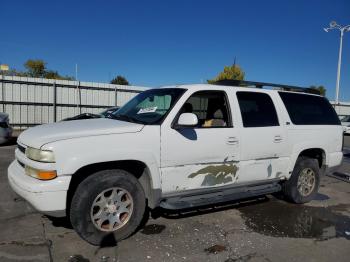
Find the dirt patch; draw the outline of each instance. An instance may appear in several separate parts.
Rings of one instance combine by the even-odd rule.
[[[145,226],[141,231],[141,233],[147,235],[160,234],[166,227],[163,225],[153,224],[152,224]]]
[[[225,246],[221,245],[217,245],[219,244],[212,246],[205,249],[203,250],[209,254],[216,254],[227,250],[227,248]]]

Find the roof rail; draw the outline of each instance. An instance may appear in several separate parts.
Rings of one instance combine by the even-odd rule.
[[[316,89],[312,88],[308,88],[295,86],[279,84],[260,82],[247,81],[239,80],[235,80],[227,79],[225,80],[220,80],[213,83],[215,85],[237,86],[244,86],[249,87],[254,86],[257,88],[263,88],[264,86],[273,87],[279,88],[280,90],[298,92],[308,93],[320,95],[320,91]]]

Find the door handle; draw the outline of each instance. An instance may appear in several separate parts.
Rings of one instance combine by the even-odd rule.
[[[283,142],[282,141],[283,139],[280,135],[276,135],[274,138],[274,142],[277,143]]]
[[[228,137],[227,140],[227,144],[232,145],[238,144],[239,142],[237,138],[235,137]]]

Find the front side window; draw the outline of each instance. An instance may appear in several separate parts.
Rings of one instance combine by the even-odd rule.
[[[170,111],[177,101],[185,91],[185,89],[177,88],[163,88],[161,89],[153,89],[145,91],[139,94],[118,110],[112,113],[111,117],[115,119],[132,122],[144,124],[160,124],[167,114]]]
[[[228,127],[232,127],[231,118],[229,114],[229,105],[226,96],[225,92],[221,91],[200,91],[193,94],[186,102],[180,110],[179,115],[182,113],[193,113],[197,115],[198,120],[198,124],[197,128],[209,128]]]
[[[278,118],[275,107],[272,100],[268,94],[255,92],[247,92],[243,91],[241,92],[237,92],[237,96],[239,104],[242,117],[243,125],[245,127],[258,127],[279,126]]]

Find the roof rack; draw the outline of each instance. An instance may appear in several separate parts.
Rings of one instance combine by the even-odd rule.
[[[308,93],[320,95],[320,91],[316,89],[312,88],[308,88],[295,86],[279,84],[260,82],[247,81],[239,80],[233,80],[228,79],[224,80],[220,80],[213,83],[215,85],[237,86],[242,86],[249,87],[253,86],[257,88],[263,88],[265,86],[271,87],[275,87],[281,90]]]

